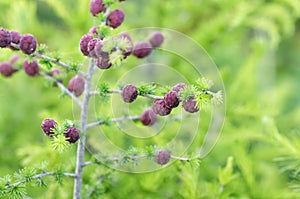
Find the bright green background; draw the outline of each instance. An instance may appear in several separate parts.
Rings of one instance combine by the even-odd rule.
[[[135,28],[152,26],[175,29],[191,37],[204,47],[218,66],[225,84],[227,114],[223,132],[215,148],[201,163],[200,168],[187,164],[176,163],[160,171],[146,174],[128,174],[110,170],[104,167],[95,166],[87,167],[84,174],[84,183],[92,186],[100,175],[105,175],[106,179],[102,184],[106,191],[102,198],[295,198],[300,197],[299,171],[300,165],[300,129],[299,125],[300,111],[300,81],[300,46],[300,28],[298,19],[300,15],[300,0],[255,0],[251,1],[231,0],[224,1],[212,0],[169,1],[153,0],[129,0],[115,6],[122,8],[126,14],[126,19],[119,31]],[[25,166],[32,166],[43,161],[49,161],[49,170],[60,167],[72,173],[75,161],[75,146],[68,152],[61,154],[53,151],[49,145],[49,140],[41,133],[40,124],[44,117],[51,117],[61,121],[66,118],[73,119],[71,100],[67,98],[59,99],[59,90],[47,87],[42,78],[29,78],[23,72],[19,72],[11,78],[0,78],[0,176],[11,174]],[[88,11],[89,0],[66,0],[62,1],[48,0],[39,1],[27,0],[0,0],[0,25],[10,30],[14,29],[24,33],[30,32],[35,35],[40,43],[46,43],[51,51],[59,51],[64,60],[72,60],[86,62],[78,50],[78,40],[93,24],[94,20]],[[69,198],[72,193],[72,180],[67,178],[62,186],[47,177],[48,189],[28,186],[28,195],[34,198]],[[8,60],[12,52],[1,48],[0,61]],[[233,166],[224,169],[228,157],[233,157]],[[118,140],[126,145],[126,141]],[[120,72],[114,70],[111,74]]]

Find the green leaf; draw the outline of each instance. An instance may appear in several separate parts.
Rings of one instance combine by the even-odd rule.
[[[59,62],[61,60],[61,56],[59,52],[57,51],[51,53],[52,58],[54,58],[56,62]]]
[[[137,148],[132,146],[128,149],[127,154],[127,155],[132,156],[136,155],[141,153],[141,151]]]
[[[156,91],[157,85],[152,83],[150,84],[144,84],[140,86],[139,85],[137,92],[138,90],[138,95],[145,96],[143,95],[150,94],[155,94],[155,89]]]
[[[199,168],[201,164],[202,160],[201,158],[190,158],[192,159],[188,162],[190,163],[192,167],[197,168]]]
[[[213,94],[213,96],[211,100],[212,104],[217,105],[224,103],[223,102],[223,97],[221,89],[219,92],[218,90],[218,92]]]
[[[43,54],[48,50],[48,48],[46,44],[39,44],[37,51],[38,53]]]
[[[51,70],[53,67],[52,63],[48,60],[46,59],[41,59],[39,62],[39,64],[43,65],[49,70]]]
[[[8,192],[9,198],[18,199],[22,199],[27,193],[26,194],[26,189],[24,185],[17,185],[19,186],[14,186],[9,188]]]
[[[6,184],[4,185],[9,184],[10,184],[12,180],[11,175],[5,175],[4,177],[0,178],[0,183],[2,184]]]
[[[208,79],[204,77],[203,78],[199,78],[196,82],[196,83],[195,87],[198,92],[204,90],[202,89],[206,90],[210,89],[213,85],[213,81]]]
[[[98,36],[100,38],[104,38],[108,37],[111,33],[111,31],[110,27],[105,25],[102,25],[97,28]],[[104,14],[100,14],[98,17],[98,18],[101,22],[105,20],[105,18]],[[107,52],[106,50],[105,52]]]
[[[25,168],[21,170],[20,169],[20,174],[23,175],[25,182],[30,182],[34,179],[32,177],[36,174],[36,170],[33,168],[27,167]]]
[[[58,168],[55,172],[54,176],[57,183],[61,185],[63,184],[63,180],[62,180],[64,176],[64,171],[60,168]]]
[[[36,184],[40,187],[47,187],[47,184],[45,182],[42,178],[38,178],[36,182]]]
[[[98,86],[99,95],[101,98],[101,102],[106,102],[110,99],[110,95],[108,94],[109,88],[108,84],[106,83],[100,83]]]
[[[116,3],[118,1],[116,0],[103,0],[103,5],[104,3],[105,7],[108,7]]]
[[[129,39],[125,37],[121,37],[117,36],[113,38],[115,45],[116,48],[117,46],[120,50],[124,50],[126,51],[131,49],[132,47],[132,43],[128,40]]]
[[[109,89],[109,85],[106,83],[100,83],[98,86],[99,95],[104,95],[108,94]]]
[[[110,126],[111,126],[112,122],[111,124],[110,118],[107,117],[102,119],[103,123],[103,125]]]
[[[227,160],[226,166],[223,168],[219,168],[219,181],[222,186],[224,186],[228,184],[232,181],[238,177],[238,175],[233,173],[233,157],[228,157]]]
[[[79,64],[75,62],[71,62],[67,64],[70,66],[70,70],[76,73],[79,71]]]
[[[145,149],[145,153],[146,151],[147,158],[153,158],[156,151],[157,146],[155,145],[149,145],[151,146],[147,146]]]
[[[117,50],[118,51],[113,51],[113,52],[109,54],[109,60],[112,64],[112,65],[116,66],[120,66],[124,58],[124,56],[121,51]]]
[[[77,126],[73,121],[69,120],[64,120],[61,126],[63,130],[64,130],[70,127],[76,127]]]
[[[189,85],[184,88],[180,90],[179,95],[181,101],[185,101],[191,99],[189,98],[194,97],[195,93],[195,89],[196,90],[194,86]]]
[[[69,146],[69,142],[68,144],[67,139],[63,134],[59,134],[59,135],[53,137],[52,141],[51,139],[51,144],[54,150],[55,150],[61,153],[66,150]]]
[[[102,47],[102,51],[109,53],[113,50],[115,46],[115,41],[111,38],[113,37],[108,37],[110,38],[106,38],[103,40]]]
[[[197,104],[197,105],[200,110],[205,109],[205,110],[209,108],[211,104],[211,99],[212,97],[208,94],[204,93],[200,93],[202,94],[196,96]]]

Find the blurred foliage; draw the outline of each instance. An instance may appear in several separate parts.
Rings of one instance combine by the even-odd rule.
[[[300,192],[300,147],[300,128],[299,124],[300,108],[300,66],[299,54],[300,48],[300,28],[299,24],[300,8],[300,0],[230,0],[226,1],[210,0],[196,0],[186,1],[132,0],[115,5],[122,8],[126,14],[125,22],[118,31],[128,30],[132,28],[154,26],[174,29],[191,37],[203,46],[218,66],[226,88],[226,96],[227,116],[221,137],[212,152],[202,160],[199,167],[177,161],[162,170],[144,174],[131,174],[114,171],[102,166],[94,165],[85,169],[84,178],[84,195],[92,198],[95,192],[103,194],[102,198],[254,198],[300,198]],[[67,119],[78,119],[76,115],[77,110],[71,106],[72,101],[66,97],[59,99],[59,91],[48,87],[41,77],[32,79],[20,72],[8,79],[0,78],[0,163],[0,176],[10,175],[24,167],[39,164],[44,161],[48,161],[48,168],[56,168],[60,165],[68,172],[73,172],[75,165],[75,145],[66,152],[60,154],[53,151],[48,140],[41,131],[40,126],[42,120],[48,116],[60,121]],[[22,33],[30,32],[35,35],[40,43],[44,43],[53,51],[59,51],[63,61],[87,63],[78,50],[78,42],[82,34],[86,33],[94,23],[88,11],[89,0],[66,0],[62,1],[48,0],[0,0],[0,25],[6,28],[18,30]],[[72,179],[65,179],[62,184],[52,183],[53,179],[45,179],[48,188],[29,187],[28,195],[35,198],[69,198],[72,193]],[[107,75],[112,83],[129,68],[124,67],[110,70]],[[115,141],[121,146],[133,144],[126,136],[121,136]],[[13,53],[5,49],[1,49],[0,60],[8,60]],[[174,135],[158,135],[155,141],[160,145]],[[203,137],[197,135],[190,151],[197,148]],[[112,133],[106,136],[118,136],[119,127],[108,127]],[[185,63],[175,59],[171,62],[176,70]],[[176,129],[178,125],[173,120],[168,127]],[[202,118],[207,122],[208,113],[204,113]],[[144,146],[145,142],[137,143],[138,147]],[[207,128],[204,121],[201,132]],[[145,107],[138,107],[137,114]],[[128,66],[135,61],[130,58]],[[99,109],[106,105],[97,104]]]

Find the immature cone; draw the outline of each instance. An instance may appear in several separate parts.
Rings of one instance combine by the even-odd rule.
[[[88,43],[88,47],[87,50],[89,54],[90,57],[92,57],[96,58],[97,56],[95,50],[94,50],[97,43],[100,39],[96,38],[91,39]]]
[[[22,37],[20,33],[17,31],[13,30],[10,32],[11,36],[11,40],[12,38],[11,42],[15,44],[19,44],[20,42],[21,37]]]
[[[4,77],[8,77],[10,76],[16,71],[13,67],[12,63],[8,62],[1,62],[0,65],[0,72]]]
[[[180,83],[176,84],[175,86],[173,86],[172,90],[178,93],[181,92],[179,91],[183,89],[186,88],[186,84],[182,83]]]
[[[130,35],[127,33],[120,33],[118,36],[121,38],[126,38],[130,44],[130,48],[127,49],[122,51],[122,52],[124,56],[124,58],[128,57],[132,52],[133,46],[132,40]]]
[[[76,95],[74,96],[79,96],[83,93],[84,89],[85,82],[83,78],[77,75],[78,76],[75,76],[69,81],[68,88],[69,91],[74,93]]]
[[[185,110],[186,111],[192,113],[198,112],[199,110],[199,108],[197,106],[197,101],[193,98],[195,97],[191,97],[191,98],[187,100],[182,102],[182,105]]]
[[[12,40],[11,35],[9,31],[3,28],[0,28],[0,47],[3,48],[8,47],[10,45],[11,41]]]
[[[91,0],[90,3],[90,11],[93,16],[95,16],[100,13],[106,10],[106,8],[105,8],[103,3],[102,0]]]
[[[158,151],[155,155],[155,159],[158,164],[163,165],[167,164],[170,160],[171,156],[169,151],[167,150],[162,150]]]
[[[98,39],[95,45],[93,50],[97,58],[96,61],[96,66],[101,69],[107,69],[111,67],[112,65],[112,64],[109,59],[109,53],[102,51],[102,43],[103,41],[99,39]]]
[[[154,112],[155,113],[161,116],[163,116],[167,115],[171,113],[171,108],[170,108],[167,106],[165,101],[163,100],[157,100],[153,103],[152,108],[152,109]]]
[[[137,87],[133,85],[129,84],[130,85],[127,85],[123,88],[122,93],[122,97],[124,102],[129,103],[133,102],[137,97],[138,95]]]
[[[177,107],[179,104],[179,99],[177,93],[178,92],[172,91],[169,92],[165,94],[167,95],[164,96],[164,100],[167,107],[172,108],[170,109]]]
[[[151,43],[152,47],[157,47],[161,46],[162,42],[163,44],[164,38],[164,37],[161,32],[156,32],[152,34],[149,41]]]
[[[118,35],[121,39],[122,37],[127,39],[128,41],[132,42],[132,38],[131,37],[128,33],[124,32],[123,32]]]
[[[50,73],[49,75],[55,79],[59,82],[62,83],[62,79],[60,79],[59,75],[61,74],[61,70],[58,68],[53,68]],[[57,84],[56,81],[55,83],[54,81],[53,86],[55,86],[56,88]]]
[[[140,119],[143,124],[147,126],[150,126],[156,123],[157,121],[157,117],[155,113],[154,113],[152,109],[146,109],[141,115]]]
[[[108,25],[113,28],[116,28],[121,25],[124,20],[125,16],[124,12],[122,10],[118,9],[114,10],[109,14],[107,19],[108,21]]]
[[[137,57],[138,58],[143,58],[147,56],[151,53],[152,49],[152,47],[150,43],[146,41],[140,41],[142,42],[137,42],[134,44],[133,51],[133,55]]]
[[[23,63],[23,68],[26,74],[30,76],[34,76],[38,74],[39,74],[39,66],[37,61],[35,60],[31,61],[31,62],[27,59],[25,59]]]
[[[109,56],[108,52],[104,52],[102,49],[103,45],[101,44],[103,44],[103,40],[99,39],[98,38],[97,42],[96,42],[93,50],[97,58],[98,57],[107,57]]]
[[[80,49],[83,54],[83,55],[87,56],[89,55],[88,46],[89,41],[93,39],[93,36],[92,36],[88,34],[89,35],[85,35],[81,37],[80,42]]]
[[[51,78],[52,77],[56,77],[55,76],[60,74],[61,72],[62,71],[58,68],[53,68],[50,73]]]
[[[47,136],[52,137],[54,133],[53,130],[55,129],[55,125],[58,123],[52,119],[44,119],[41,125],[41,127],[44,132]]]
[[[93,26],[93,27],[89,29],[88,34],[92,35],[93,36],[98,36],[99,35],[98,30],[99,26]]]
[[[33,35],[29,34],[25,34],[21,37],[20,42],[20,48],[24,54],[28,54],[29,55],[36,51],[37,45],[37,41]]]
[[[101,69],[107,69],[111,67],[112,65],[112,63],[110,61],[108,56],[106,57],[107,56],[103,56],[101,57],[96,59],[95,62],[96,66]]]
[[[9,61],[11,64],[15,64],[18,60],[20,60],[21,57],[17,54],[13,54],[15,55],[12,55]]]
[[[68,127],[65,131],[64,136],[68,139],[66,140],[70,143],[75,143],[80,137],[80,133],[79,129],[78,129],[75,127]]]
[[[11,34],[11,39],[12,39],[11,43],[18,44],[20,43],[21,35],[18,31],[13,30],[9,33]],[[10,46],[9,45],[10,49],[14,50],[18,50],[18,49],[12,46]]]

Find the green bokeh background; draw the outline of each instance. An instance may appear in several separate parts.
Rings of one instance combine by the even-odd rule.
[[[125,23],[115,32],[145,27],[158,27],[174,29],[187,35],[202,45],[217,65],[222,76],[226,91],[226,100],[227,116],[221,136],[213,151],[201,162],[200,167],[177,162],[160,171],[144,174],[130,174],[111,170],[101,166],[90,166],[85,169],[84,178],[84,194],[89,191],[101,175],[107,179],[100,184],[105,191],[102,198],[300,198],[299,172],[300,164],[300,86],[299,82],[300,76],[300,28],[299,24],[300,8],[300,0],[255,0],[251,1],[229,0],[225,1],[211,0],[170,1],[152,0],[129,0],[114,6],[123,9],[126,14]],[[11,174],[26,166],[33,166],[47,160],[49,170],[61,167],[72,173],[75,163],[75,146],[65,153],[60,154],[52,150],[47,137],[41,132],[40,125],[44,117],[52,117],[60,121],[73,118],[72,101],[66,97],[60,99],[60,90],[53,88],[49,88],[42,77],[31,78],[19,71],[11,78],[0,78],[0,176]],[[78,49],[78,42],[81,36],[86,33],[95,21],[88,11],[89,0],[43,0],[39,1],[29,0],[0,0],[0,26],[23,33],[33,33],[40,43],[45,43],[52,52],[58,51],[64,60],[71,60],[86,64],[87,62]],[[28,195],[33,198],[70,198],[72,194],[72,179],[65,179],[63,185],[58,184],[49,176],[46,180],[49,188],[28,187]],[[234,177],[228,183],[224,183],[224,169],[228,157],[233,157],[232,171]],[[0,49],[0,61],[8,60],[14,52],[7,49]],[[123,68],[119,70],[114,69],[108,72],[111,76],[117,76],[127,70]],[[182,63],[175,59],[170,61],[176,68],[182,67]],[[117,142],[126,146],[130,141],[119,138]],[[136,59],[130,58],[129,63],[134,63]],[[156,140],[158,145],[163,141]],[[175,122],[170,125],[177,127]],[[119,129],[112,129],[113,133]],[[190,149],[196,148],[196,144]]]

